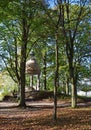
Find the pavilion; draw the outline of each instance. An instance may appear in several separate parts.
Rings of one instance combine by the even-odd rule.
[[[34,54],[33,50],[30,54],[30,58],[26,63],[26,75],[27,73],[30,77],[30,85],[29,86],[33,89],[39,90],[40,88],[40,68],[38,63],[34,55]],[[33,82],[33,80],[34,76],[38,77],[37,78],[36,89]]]

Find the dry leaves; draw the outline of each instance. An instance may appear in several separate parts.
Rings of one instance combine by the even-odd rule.
[[[91,108],[81,108],[73,109],[66,107],[68,108],[58,108],[58,112],[57,116],[58,116],[57,122],[56,123],[53,119],[53,108],[32,108],[30,107],[26,109],[13,108],[5,109],[0,109],[0,130],[91,130]]]

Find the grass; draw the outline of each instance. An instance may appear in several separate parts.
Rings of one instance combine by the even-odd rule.
[[[4,97],[2,93],[0,93],[0,101],[2,101]]]

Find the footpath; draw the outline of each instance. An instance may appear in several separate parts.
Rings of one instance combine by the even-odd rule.
[[[52,101],[44,101],[40,100],[42,101],[26,101],[26,106],[29,107],[45,108],[52,108],[54,106],[54,102]],[[5,102],[0,102],[0,109],[14,108],[18,106],[18,104],[19,103],[15,102],[3,101]],[[61,108],[66,107],[71,107],[71,103],[69,102],[62,101],[58,101],[57,103],[57,107]],[[91,102],[90,101],[88,102],[81,102],[77,103],[77,106],[80,107],[91,107]]]

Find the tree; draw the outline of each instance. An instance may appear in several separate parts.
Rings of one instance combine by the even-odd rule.
[[[75,5],[71,5],[70,1],[63,1],[59,0],[57,4],[58,4],[58,9],[60,21],[60,27],[62,31],[64,36],[65,42],[64,42],[66,46],[65,45],[65,49],[67,56],[69,67],[69,72],[71,80],[72,88],[71,86],[72,90],[72,103],[71,105],[74,109],[76,106],[76,96],[77,92],[76,85],[76,74],[75,69],[76,69],[74,65],[74,48],[76,36],[80,23],[85,16],[86,16],[87,12],[87,8],[85,7],[86,3],[86,1],[80,1],[76,4],[78,4],[77,6]],[[74,12],[73,10],[74,7]],[[77,12],[76,14],[74,13]]]
[[[36,1],[28,1],[26,0],[20,1],[14,0],[16,1],[10,2],[8,4],[7,9],[7,18],[4,23],[3,21],[2,24],[1,29],[3,29],[2,36],[2,46],[1,50],[2,52],[1,56],[8,71],[10,75],[13,79],[15,81],[19,84],[20,90],[20,102],[19,106],[21,107],[25,107],[26,106],[25,101],[25,74],[26,60],[29,53],[29,52],[33,46],[34,41],[32,37],[31,39],[32,33],[34,36],[34,31],[38,25],[37,26],[35,19],[35,17],[36,15],[38,19],[38,9],[41,10],[40,7],[40,3]],[[4,35],[6,34],[6,30],[8,35]],[[30,41],[32,41],[32,44],[30,44]]]

